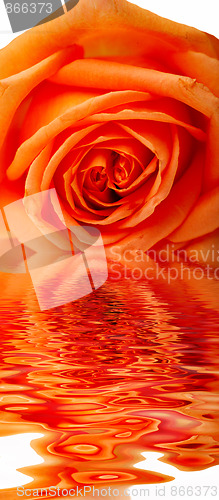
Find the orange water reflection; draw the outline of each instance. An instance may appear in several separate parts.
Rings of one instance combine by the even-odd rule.
[[[172,478],[159,473],[135,468],[134,464],[142,460],[142,452],[150,451],[163,452],[162,460],[183,470],[201,470],[219,463],[218,416],[216,409],[218,382],[217,370],[218,362],[218,347],[217,334],[219,322],[219,314],[211,305],[211,294],[214,303],[216,288],[203,290],[204,284],[200,285],[200,293],[190,284],[176,282],[171,286],[156,282],[121,280],[117,283],[109,279],[103,287],[87,297],[47,312],[40,312],[28,277],[4,275],[2,279],[3,296],[1,302],[1,389],[2,433],[6,435],[31,432],[41,433],[45,436],[32,442],[32,446],[45,461],[41,464],[23,468],[22,472],[34,478],[28,488],[56,486],[63,488],[86,484],[113,485],[128,485],[165,482]],[[4,498],[13,499],[17,497],[13,488],[2,492]]]

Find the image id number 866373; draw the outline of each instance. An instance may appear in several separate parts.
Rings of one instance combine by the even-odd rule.
[[[51,14],[53,10],[53,6],[52,3],[37,2],[27,3],[18,3],[20,2],[12,3],[8,2],[5,6],[8,14],[21,14],[19,13],[26,14],[30,13],[33,14],[40,14],[43,12],[48,13],[46,14]]]
[[[186,498],[189,497],[202,497],[200,498],[207,497],[205,498],[212,497],[217,497],[218,492],[217,491],[217,486],[213,485],[212,486],[208,485],[209,486],[201,485],[196,485],[192,486],[192,485],[185,486],[181,485],[182,486],[171,486],[169,489],[168,493],[169,493],[171,497],[175,497],[177,498],[186,496]]]

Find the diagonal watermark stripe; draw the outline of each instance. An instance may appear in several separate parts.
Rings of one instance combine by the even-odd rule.
[[[0,271],[14,273],[22,273],[26,271],[25,263],[30,275],[41,310],[53,308],[78,299],[91,293],[104,284],[108,276],[108,272],[105,251],[100,231],[92,226],[76,226],[66,227],[60,204],[55,189],[45,191],[20,199],[4,207],[3,211],[0,215]]]

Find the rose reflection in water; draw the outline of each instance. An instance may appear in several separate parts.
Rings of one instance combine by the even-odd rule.
[[[170,286],[158,281],[151,282],[122,279],[118,283],[109,278],[105,285],[90,296],[47,312],[40,312],[28,276],[22,277],[4,275],[2,279],[3,297],[1,304],[2,330],[2,397],[3,431],[5,435],[27,432],[41,432],[45,437],[32,442],[33,449],[45,460],[43,464],[22,468],[22,472],[34,478],[27,488],[36,488],[54,486],[65,488],[88,484],[100,486],[130,487],[136,484],[162,483],[171,480],[173,476],[135,468],[135,464],[142,461],[142,452],[159,452],[164,455],[161,460],[184,471],[198,471],[218,464],[218,422],[216,418],[216,393],[218,386],[216,367],[218,363],[216,333],[218,329],[219,315],[211,306],[216,298],[215,283],[202,280],[201,284],[179,281]],[[7,498],[14,498],[15,490],[7,490]]]

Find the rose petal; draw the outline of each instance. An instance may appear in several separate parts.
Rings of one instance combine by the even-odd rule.
[[[56,72],[58,68],[71,58],[77,55],[77,47],[73,47],[64,51],[58,52],[32,67],[16,75],[1,80],[0,85],[0,103],[1,109],[0,126],[2,131],[0,141],[0,145],[2,144],[11,121],[17,108],[23,100],[30,92],[37,85],[47,77]]]
[[[91,59],[75,60],[67,66],[61,69],[60,72],[69,72],[72,80],[72,85],[92,88],[97,88],[117,90],[124,90],[131,89],[176,99],[186,104],[210,117],[219,100],[205,87],[194,79],[184,76],[133,66],[124,65],[119,63]]]
[[[185,241],[202,236],[213,231],[219,227],[219,186],[211,191],[208,192],[201,196],[193,210],[190,213],[182,225],[172,233],[169,237],[170,240],[174,242]]]
[[[219,61],[202,53],[198,52],[194,52],[190,50],[191,51],[173,53],[171,58],[174,62],[177,68],[183,71],[183,73],[187,75],[192,78],[194,78],[201,82],[209,88],[214,95],[219,96]],[[58,71],[58,73],[63,70],[62,69]]]
[[[176,183],[172,188],[167,198],[159,205],[151,216],[134,229],[129,232],[128,237],[126,232],[122,231],[116,234],[113,224],[111,232],[102,226],[101,230],[105,244],[112,244],[116,241],[121,241],[122,247],[126,247],[132,249],[141,249],[145,251],[167,236],[182,223],[185,218],[189,213],[200,194],[202,179],[204,158],[201,148],[196,154],[190,166],[184,174]]]
[[[1,78],[21,71],[30,67],[54,53],[76,43],[81,43],[91,49],[92,41],[98,40],[99,49],[100,53],[100,39],[102,39],[101,50],[116,55],[115,46],[120,57],[125,46],[127,55],[133,54],[135,56],[146,53],[154,58],[160,52],[165,51],[193,50],[204,53],[214,58],[219,52],[218,42],[215,38],[194,28],[165,19],[123,0],[117,2],[113,0],[88,0],[81,0],[76,6],[65,14],[46,24],[40,25],[24,33],[2,50],[0,55],[1,69]],[[120,35],[120,46],[118,46],[118,35],[116,35],[119,31]],[[20,57],[20,54],[25,54],[25,57]],[[146,32],[149,36],[145,37]]]
[[[94,114],[99,111],[123,103],[123,104],[137,100],[144,100],[146,94],[132,91],[128,91],[126,92],[116,92],[103,95],[89,99],[81,104],[75,106],[45,126],[40,129],[29,139],[22,144],[18,149],[14,159],[7,171],[8,177],[12,180],[17,179],[28,167],[33,160],[48,143],[51,140],[68,127],[79,120],[91,114]],[[23,159],[25,156],[25,164]]]

